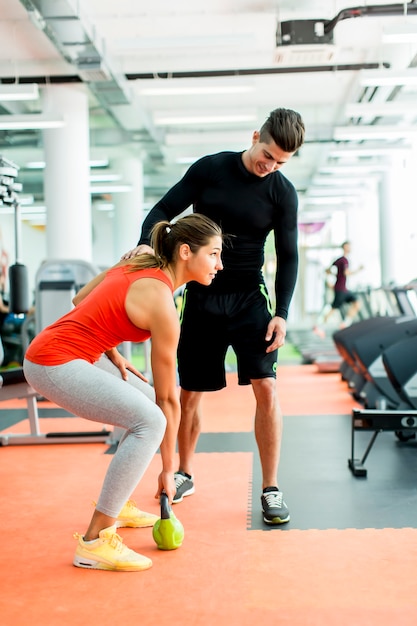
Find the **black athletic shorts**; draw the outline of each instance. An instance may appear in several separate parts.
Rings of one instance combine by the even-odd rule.
[[[250,384],[251,379],[276,378],[277,350],[266,354],[266,349],[269,343],[265,339],[268,324],[272,317],[271,305],[265,285],[260,285],[251,291],[227,294],[217,293],[203,293],[185,289],[181,314],[181,332],[178,350],[178,368],[180,384],[183,389],[190,391],[213,391],[226,387],[225,358],[228,347],[231,345],[236,355],[238,372],[238,384],[243,385]]]
[[[333,309],[337,309],[341,307],[344,303],[352,303],[357,301],[357,296],[353,292],[349,291],[341,292],[343,291],[335,291],[334,299],[332,305],[331,305]]]

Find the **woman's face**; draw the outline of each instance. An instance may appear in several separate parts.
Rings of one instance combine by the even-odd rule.
[[[191,275],[194,277],[189,280],[194,280],[204,285],[209,285],[215,277],[218,271],[224,268],[221,260],[222,244],[222,238],[219,236],[213,236],[207,245],[202,247],[195,253],[191,253],[188,261],[187,268]]]

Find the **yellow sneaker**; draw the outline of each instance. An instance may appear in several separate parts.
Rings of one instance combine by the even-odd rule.
[[[157,515],[141,511],[133,500],[128,500],[119,515],[116,522],[116,527],[119,528],[127,527],[136,528],[152,527],[159,518]]]
[[[101,531],[98,539],[92,542],[85,542],[82,536],[76,532],[73,537],[78,539],[78,544],[74,558],[73,563],[76,567],[101,570],[114,571],[139,571],[149,569],[152,565],[152,561],[148,558],[135,552],[123,545],[123,540],[116,532],[116,526],[112,526]]]
[[[122,528],[126,527],[137,528],[152,527],[159,518],[157,515],[145,512],[141,510],[137,507],[136,502],[132,500],[128,500],[124,506],[117,519],[115,524],[117,528]],[[96,502],[94,500],[92,503],[95,508]]]

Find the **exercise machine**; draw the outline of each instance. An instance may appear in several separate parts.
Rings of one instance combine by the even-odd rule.
[[[385,325],[381,328],[371,329],[369,333],[353,341],[352,351],[358,367],[366,381],[361,390],[359,395],[365,407],[370,408],[399,409],[403,410],[413,408],[408,402],[404,402],[392,384],[383,363],[383,353],[391,346],[404,339],[410,339],[417,334],[417,318],[402,317],[398,318],[391,318],[391,323]]]
[[[355,343],[360,341],[361,337],[365,337],[372,332],[383,329],[391,324],[394,318],[386,317],[377,317],[359,321],[352,325],[344,329],[333,332],[333,340],[336,347],[343,360],[340,368],[342,379],[346,381],[350,390],[355,398],[360,402],[360,392],[366,381],[358,364],[353,350]]]
[[[352,473],[356,477],[367,477],[367,470],[364,465],[367,458],[374,444],[379,433],[386,431],[391,431],[397,433],[402,433],[402,437],[399,437],[400,441],[405,442],[409,440],[417,432],[417,411],[410,410],[404,411],[376,410],[377,409],[353,409],[351,419],[351,455],[348,461],[348,466]],[[372,432],[372,435],[366,448],[361,458],[357,460],[355,443],[356,437],[356,432]]]
[[[29,421],[30,432],[26,434],[10,433],[0,433],[0,446],[16,444],[74,443],[87,442],[93,443],[98,442],[112,443],[112,432],[105,430],[94,432],[58,432],[42,433],[40,427],[37,400],[37,393],[26,381],[22,368],[12,368],[1,371],[0,376],[0,402],[12,399],[26,399],[27,418]],[[1,415],[2,411],[0,411],[0,427],[1,425]],[[53,409],[46,409],[53,412]]]
[[[386,431],[394,432],[400,443],[407,443],[416,438],[417,428],[417,366],[415,360],[415,356],[417,348],[417,336],[412,320],[399,325],[393,335],[398,339],[390,344],[388,339],[387,346],[382,348],[381,354],[377,358],[380,375],[384,369],[386,377],[396,394],[399,401],[398,406],[390,410],[381,408],[371,409],[354,409],[351,418],[351,455],[348,461],[348,466],[355,477],[367,477],[365,462],[376,440],[379,433]],[[357,460],[355,447],[356,433],[363,431],[373,433],[361,458]]]
[[[413,409],[417,410],[417,365],[416,361],[417,345],[417,336],[408,337],[396,343],[385,350],[382,356],[382,360],[389,379],[403,401],[409,404]]]
[[[78,259],[51,259],[43,262],[36,273],[35,280],[35,324],[36,334],[68,312],[74,307],[72,301],[78,290],[96,276],[100,271],[98,267],[86,261]]]
[[[39,269],[37,275],[37,286],[35,298],[35,307],[36,333],[60,317],[72,308],[72,298],[80,287],[100,272],[97,267],[81,260],[58,261],[45,261]],[[111,432],[105,429],[92,432],[57,432],[45,434],[41,433],[37,403],[37,392],[26,382],[22,367],[0,370],[0,402],[13,399],[25,399],[27,415],[29,422],[29,434],[0,433],[0,445],[23,444],[98,442],[113,443]],[[16,315],[28,314],[29,306],[29,295],[27,269],[19,260],[20,240],[20,219],[18,193],[21,189],[21,185],[15,181],[19,169],[16,164],[0,156],[0,203],[13,206],[15,211],[15,247],[16,263],[9,268],[10,290],[10,311]],[[30,340],[27,325],[25,329],[26,347]],[[1,340],[1,364],[5,356]],[[56,409],[45,409],[53,415]],[[7,410],[0,410],[0,429],[2,412]]]

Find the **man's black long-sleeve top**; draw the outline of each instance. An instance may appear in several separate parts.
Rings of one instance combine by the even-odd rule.
[[[295,286],[298,268],[297,227],[298,198],[294,186],[280,171],[273,172],[264,177],[259,177],[248,172],[243,164],[241,152],[222,152],[201,158],[191,166],[180,181],[170,189],[148,214],[143,223],[141,236],[138,244],[150,244],[150,233],[153,225],[162,220],[171,220],[192,205],[194,212],[202,213],[220,225],[223,231],[230,238],[223,248],[222,259],[224,267],[209,287],[191,283],[190,287],[194,289],[209,289],[216,292],[226,293],[249,289],[263,282],[262,273],[265,242],[269,233],[273,230],[277,260],[277,266],[275,282],[276,314],[287,320],[289,307]]]

